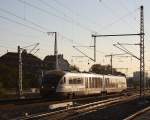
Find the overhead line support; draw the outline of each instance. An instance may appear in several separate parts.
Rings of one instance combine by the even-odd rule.
[[[116,45],[115,46],[121,50],[133,56],[139,60],[140,60],[140,96],[142,96],[142,91],[144,94],[144,89],[145,79],[144,81],[145,77],[144,79],[145,69],[144,54],[144,34],[145,36],[144,29],[144,13],[143,6],[141,6],[140,9],[140,33],[136,34],[114,34],[100,35],[96,35],[92,34],[92,37],[96,38],[97,37],[106,37],[121,36],[140,36],[140,58],[138,58],[138,57],[134,55],[126,49],[125,48],[121,48]],[[142,83],[143,81],[143,85]]]
[[[92,37],[105,37],[118,36],[135,36],[144,35],[144,33],[139,33],[137,34],[113,34],[101,35],[96,35],[92,34]]]

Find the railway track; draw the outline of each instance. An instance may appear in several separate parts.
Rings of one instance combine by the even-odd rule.
[[[39,99],[37,100],[38,99],[34,100],[36,101],[32,100],[30,102],[29,98],[26,102],[26,100],[22,100],[25,102],[19,102],[15,101],[14,103],[2,104],[0,106],[0,119],[10,119],[18,117],[25,116],[27,114],[31,114],[44,113],[52,111],[54,111],[49,109],[49,105],[57,104],[67,102],[71,102],[71,101],[77,105],[80,105],[92,102],[94,102],[109,99],[107,98],[112,98],[117,97],[122,95],[118,94],[110,94],[112,95],[102,96],[96,96],[82,97],[73,99],[59,100],[52,100],[54,101],[48,100]]]
[[[134,95],[126,97],[124,96],[112,98],[108,98],[110,99],[95,102],[89,103],[83,105],[73,106],[66,108],[68,109],[57,110],[59,111],[50,112],[39,114],[30,115],[25,117],[18,118],[12,119],[15,120],[50,120],[48,119],[53,120],[70,120],[75,119],[79,117],[89,113],[98,110],[96,109],[101,109],[114,105],[124,102],[131,101],[129,100],[135,99],[139,96],[137,95]]]
[[[76,103],[73,105],[77,106],[90,103],[99,101],[106,100],[110,98],[113,98],[123,96],[120,94],[109,94],[111,95],[103,96],[96,96],[82,97],[73,99],[59,100],[55,101],[57,100],[52,101],[48,100],[35,100],[26,102],[25,100],[25,102],[21,102],[18,104],[19,103],[12,104],[8,104],[0,105],[0,119],[10,119],[18,117],[24,117],[26,115],[30,115],[42,113],[46,113],[54,111],[49,109],[49,105],[58,104],[64,102],[71,102]],[[136,93],[137,92],[131,93],[133,92],[129,91],[125,94],[127,95],[131,95]]]
[[[20,98],[10,99],[6,99],[0,100],[0,105],[14,104],[18,105],[19,103],[19,105],[24,104],[28,104],[39,103],[53,101],[51,102],[56,101],[63,101],[61,100],[66,101],[70,99],[56,99],[52,98],[54,99],[48,98],[43,98],[39,96],[38,97],[30,98],[24,98],[20,99],[22,98],[18,99]],[[84,100],[85,99],[89,99],[93,97],[94,96],[87,96],[89,97],[74,98],[71,100],[76,101],[78,99]],[[109,98],[110,97],[112,97],[119,94],[110,94],[112,95],[103,96],[100,98],[104,99],[108,97]],[[135,90],[131,89],[132,90],[128,90],[128,92],[125,93],[127,94],[132,94],[133,92],[137,92],[137,90]]]
[[[86,97],[74,98],[70,99],[64,98],[66,99],[51,98],[41,98],[43,97],[30,98],[16,99],[1,100],[0,101],[0,106],[3,105],[13,104],[16,105],[22,105],[29,104],[40,103],[49,102],[53,103],[57,102],[55,103],[62,101],[64,102],[72,100],[74,101],[79,100],[83,101],[81,100],[85,101],[83,100],[93,99],[93,97],[97,98],[95,99],[99,98],[104,99],[109,98],[114,96],[118,96],[121,94],[116,93],[118,94],[113,94],[104,96],[90,96]]]
[[[143,114],[150,110],[150,106],[137,112],[131,115],[124,119],[125,120],[133,120],[137,117],[138,117]]]

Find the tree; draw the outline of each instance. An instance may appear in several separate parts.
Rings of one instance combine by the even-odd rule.
[[[92,65],[89,71],[94,73],[101,74],[112,74],[111,71],[112,73],[111,68],[111,67],[112,66],[108,65],[107,65],[96,64]],[[113,68],[112,71],[113,69],[113,75],[124,75],[124,76],[126,75],[122,73],[115,70],[117,69]]]
[[[78,67],[75,65],[70,65],[70,71],[75,71],[80,72],[79,67]]]
[[[1,87],[6,88],[15,88],[17,83],[18,75],[17,69],[11,67],[5,64],[0,63],[0,73],[1,73],[0,77],[0,81]]]
[[[90,68],[90,72],[93,72],[99,74],[111,74],[111,67],[112,66],[108,65],[95,64],[91,66],[93,67]]]

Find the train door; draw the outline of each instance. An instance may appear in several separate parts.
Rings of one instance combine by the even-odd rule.
[[[106,87],[105,82],[105,76],[103,74],[102,81],[102,92],[106,91],[106,88],[105,85]]]
[[[88,79],[89,81],[88,77],[86,77],[84,78],[85,82],[85,94],[86,94],[90,93],[88,91],[89,86],[89,82]]]
[[[87,90],[88,86],[88,77],[85,77],[85,87]]]

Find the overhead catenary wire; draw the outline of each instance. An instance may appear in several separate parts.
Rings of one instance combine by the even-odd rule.
[[[16,50],[16,48],[10,47],[4,45],[0,45],[0,47],[7,49]]]
[[[25,27],[33,30],[36,31],[40,32],[45,34],[45,32],[37,28],[24,24],[15,20],[13,20],[7,17],[3,16],[0,15],[0,18],[3,19],[7,20],[7,21],[15,23],[21,25]]]
[[[118,17],[118,13],[117,15],[116,12],[113,10],[115,9],[113,9],[106,4],[107,3],[103,1],[102,3],[105,7],[105,8],[109,9],[109,10],[112,14],[112,16],[116,17],[114,18]],[[135,28],[134,30],[132,26],[131,28],[131,24],[130,26],[129,23],[124,19],[119,19],[124,23],[126,23],[128,27],[129,27],[133,30],[135,31]]]
[[[136,10],[131,11],[124,15],[120,17],[108,24],[103,26],[101,29],[101,30],[105,30],[116,24],[120,21],[124,19],[126,19],[124,18],[130,16],[130,15],[135,13],[138,9],[134,9]]]
[[[14,16],[19,19],[27,22],[35,26],[36,27],[37,27],[44,30],[48,31],[47,28],[44,27],[38,24],[34,23],[34,22],[27,19],[25,19],[7,10],[0,8],[0,12],[1,11],[10,15]]]
[[[85,18],[86,20],[87,21],[88,21],[93,24],[97,26],[103,27],[102,26],[102,25],[92,20],[91,19],[90,17],[83,15],[82,15],[79,13],[72,10],[72,9],[61,2],[57,0],[52,0],[59,5],[60,6],[61,6],[67,10],[68,10],[68,12],[72,13],[76,16],[81,18]]]
[[[5,10],[1,8],[0,7],[0,11],[4,12],[5,13],[9,14],[18,18],[31,24],[44,30],[46,30],[44,31],[46,32],[40,30],[40,32],[42,32],[46,33],[47,30],[48,32],[48,29],[44,27],[29,20],[23,18],[7,10]],[[9,19],[9,18],[1,16],[3,18],[8,20],[12,22],[15,22],[16,23],[30,28],[30,26],[24,24],[16,21],[14,20]],[[67,40],[71,42],[73,42],[73,39],[67,37],[59,33],[59,35],[60,35]],[[31,29],[37,29],[35,28],[31,27],[33,28]],[[38,31],[39,31],[39,30],[38,29]],[[79,43],[78,42],[78,44],[79,44]]]
[[[70,22],[71,21],[65,18],[66,17],[59,16],[49,11],[35,5],[26,1],[20,0],[18,0],[18,1],[31,7],[40,11],[49,15],[51,15],[60,19],[60,18],[64,20],[65,21],[66,21]]]
[[[66,16],[69,17],[68,15],[67,15],[63,12],[59,10],[47,2],[43,0],[38,0],[39,2],[50,8],[51,8],[56,11],[56,12],[61,14],[66,17]]]
[[[0,18],[1,18],[13,23],[18,24],[25,27],[33,30],[36,31],[46,34],[46,31],[43,31],[39,29],[33,27],[22,23],[15,20],[13,20],[9,18],[4,16],[0,16]],[[73,39],[69,38],[65,36],[60,33],[58,34],[60,35],[65,39],[70,42],[73,43]],[[81,43],[76,43],[79,44]]]
[[[76,23],[79,25],[80,25],[80,23]],[[24,0],[20,0],[18,1],[22,1]],[[45,1],[44,3],[46,4]],[[25,1],[24,3],[26,3]],[[42,0],[42,1],[43,1],[44,0]],[[30,5],[31,5],[31,4],[30,3]]]
[[[66,22],[68,23],[72,23],[72,19],[68,19],[65,17],[58,15],[55,14],[49,11],[35,5],[26,1],[20,0],[18,0],[18,1],[31,7],[45,13],[46,14],[56,17],[56,18],[61,19]],[[75,21],[76,25],[83,29],[87,31],[94,32],[96,31],[92,29],[84,25],[83,25],[80,23],[76,21],[76,23]]]

